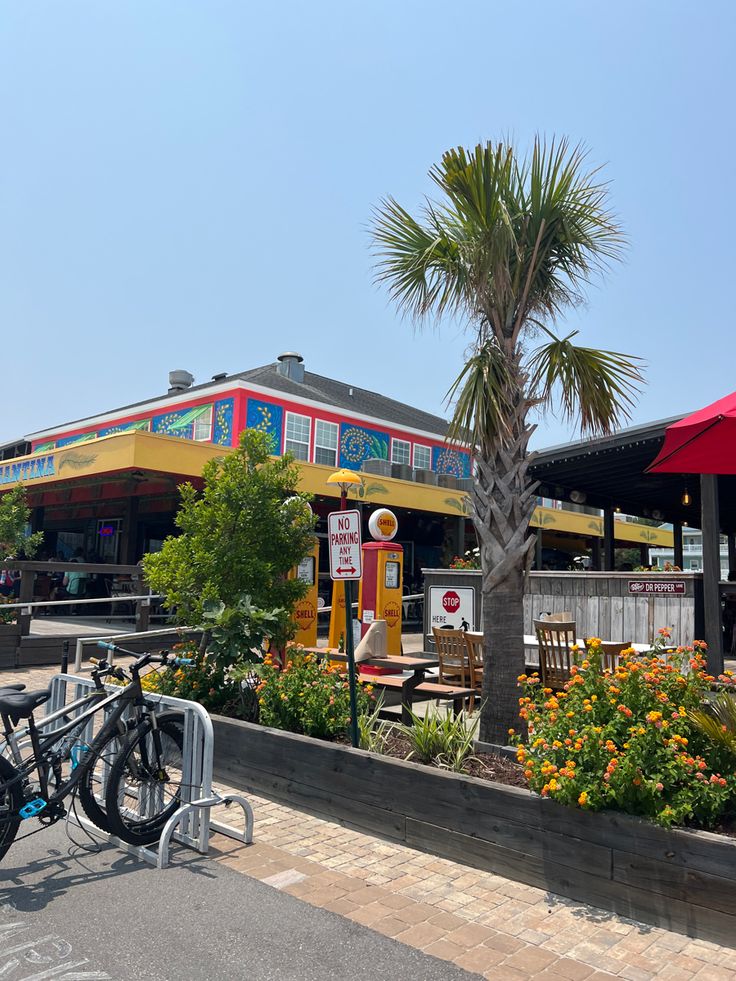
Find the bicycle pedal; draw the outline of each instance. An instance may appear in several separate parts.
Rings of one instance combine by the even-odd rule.
[[[42,798],[37,798],[30,801],[19,809],[19,814],[23,820],[31,818],[37,815],[47,806],[47,802]]]

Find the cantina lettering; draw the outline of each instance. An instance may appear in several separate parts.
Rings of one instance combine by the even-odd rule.
[[[0,484],[16,483],[20,481],[37,479],[51,476],[55,476],[55,459],[53,454],[22,462],[6,464],[0,468]]]

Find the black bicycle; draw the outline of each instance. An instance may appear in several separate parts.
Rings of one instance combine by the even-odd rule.
[[[96,688],[43,721],[42,728],[53,722],[55,728],[45,735],[36,724],[33,712],[50,698],[51,689],[29,692],[0,692],[0,717],[13,760],[0,755],[0,859],[14,841],[22,822],[36,817],[42,825],[50,825],[67,816],[65,801],[78,795],[83,809],[92,823],[131,844],[142,845],[156,841],[166,823],[180,805],[183,786],[183,716],[179,713],[157,712],[155,703],[146,697],[141,684],[141,671],[150,666],[176,667],[192,664],[191,659],[171,656],[168,651],[138,655],[102,641],[98,646],[137,658],[127,670],[103,660],[95,663],[92,673]],[[30,742],[30,754],[23,756],[17,730],[21,720],[27,720],[21,734]],[[103,684],[104,677],[127,683],[111,694]],[[94,716],[104,719],[89,744],[83,736],[94,726]]]

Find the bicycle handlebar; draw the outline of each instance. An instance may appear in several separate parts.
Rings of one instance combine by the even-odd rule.
[[[139,654],[125,649],[113,643],[101,640],[97,642],[97,646],[107,651],[121,653],[136,658],[136,662],[133,666],[132,670],[136,671],[145,666],[151,663],[159,662],[163,665],[188,666],[195,663],[193,658],[170,657],[168,651],[164,650],[158,654],[150,653]]]

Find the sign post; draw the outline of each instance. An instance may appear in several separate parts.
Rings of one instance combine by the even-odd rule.
[[[352,624],[352,580],[360,580],[362,573],[361,516],[358,510],[343,510],[328,514],[328,532],[330,571],[331,578],[335,581],[343,580],[345,592],[345,650],[348,666],[350,705],[350,725],[352,746],[359,747],[357,711],[357,683],[354,654],[354,642]]]

